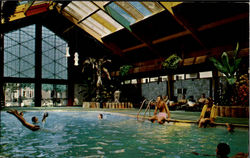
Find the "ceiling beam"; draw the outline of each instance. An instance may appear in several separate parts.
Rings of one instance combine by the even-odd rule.
[[[29,1],[26,5],[25,3],[24,13],[26,16],[26,13],[29,9],[34,3],[36,1],[32,0],[34,1]]]
[[[203,31],[205,30],[214,28],[220,26],[240,20],[249,18],[249,13],[243,13],[241,14],[227,18],[220,20],[207,24],[203,25],[197,29],[198,32]],[[154,40],[150,43],[155,44],[156,44],[164,42],[180,37],[192,34],[187,30],[185,31],[170,35]],[[129,48],[123,49],[122,52],[124,53],[141,48],[146,47],[146,45],[144,44],[140,44]]]
[[[197,29],[197,31],[202,31],[213,28],[219,26],[233,22],[244,19],[248,19],[249,17],[249,13],[241,13],[243,14],[238,14],[238,15],[223,19],[224,20],[220,20],[207,24],[202,26]]]
[[[197,34],[197,31],[193,28],[188,23],[185,19],[181,18],[180,19],[180,15],[176,15],[172,10],[172,6],[167,7],[166,8],[163,4],[159,3],[168,13],[170,13],[177,23],[179,23],[185,30],[189,31],[189,35],[190,33],[191,35],[202,47],[206,49],[206,47],[204,43],[200,40]]]
[[[193,51],[193,56],[190,56],[184,59],[183,62],[185,59],[189,59],[193,58],[193,62],[187,65],[186,66],[182,64],[182,67],[178,70],[178,69],[175,71],[180,71],[179,70],[189,66],[192,65],[192,66],[190,69],[191,72],[194,65],[198,66],[198,69],[202,69],[200,66],[200,64],[202,64],[206,63],[207,60],[197,63],[196,61],[197,57],[207,56],[207,58],[206,59],[213,56],[214,57],[216,57],[218,54],[221,55],[223,51],[227,50],[233,50],[233,47],[231,46],[223,46],[219,47],[213,48],[212,49],[194,52]],[[157,71],[162,70],[161,64],[160,64],[162,60],[160,59],[155,59],[153,60],[145,61],[133,64],[136,66],[130,70],[129,74],[141,73],[144,72],[153,71]],[[240,57],[245,57],[249,56],[249,48],[242,48],[244,49],[240,49],[238,55]],[[115,71],[117,72],[112,72],[113,77],[114,76],[118,76],[119,72],[120,71]],[[207,55],[208,54],[210,55]]]

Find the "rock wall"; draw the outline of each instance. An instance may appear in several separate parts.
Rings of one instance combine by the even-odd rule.
[[[210,86],[211,82],[209,81],[212,79],[190,79],[188,80],[179,80],[174,82],[174,96],[177,96],[179,100],[179,98],[182,96],[176,92],[178,91],[176,90],[181,89],[186,89],[186,98],[190,97],[188,96],[193,96],[196,101],[200,97],[202,93],[205,93],[206,97],[209,97],[210,95]]]
[[[141,87],[142,91],[142,96],[146,99],[150,100],[151,99],[156,99],[157,96],[162,95],[162,96],[167,95],[167,83],[166,81],[164,82],[159,82],[143,83]]]

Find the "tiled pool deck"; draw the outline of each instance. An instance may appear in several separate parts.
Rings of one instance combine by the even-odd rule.
[[[116,113],[124,115],[127,115],[132,117],[136,117],[139,110],[139,109],[134,108],[130,109],[111,109],[93,108],[85,109],[81,107],[7,107],[0,109],[3,111],[5,111],[9,109],[16,109],[19,111],[35,111],[39,110],[44,111],[44,110],[49,111],[94,111],[107,112]],[[171,115],[171,119],[175,120],[186,121],[194,122],[197,121],[200,115],[200,112],[196,112],[178,111],[170,111]],[[249,125],[249,118],[240,118],[222,117],[217,117],[216,119],[216,123],[222,124],[225,123],[230,123],[241,126],[246,127],[250,126]],[[140,112],[140,116],[143,116],[144,114],[144,110],[143,110]],[[153,115],[153,110],[150,110],[150,114]],[[148,116],[148,112],[147,111],[146,116]]]

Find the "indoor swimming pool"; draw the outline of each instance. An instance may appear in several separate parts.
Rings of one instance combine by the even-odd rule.
[[[221,127],[200,129],[195,125],[179,123],[178,124],[168,123],[164,125],[154,124],[148,121],[137,121],[136,118],[121,116],[117,114],[113,114],[108,112],[103,112],[103,119],[99,121],[98,116],[99,112],[84,112],[48,111],[49,115],[45,124],[41,124],[42,128],[38,131],[34,132],[24,127],[14,116],[2,111],[1,114],[1,148],[0,157],[63,157],[73,158],[76,157],[149,157],[184,158],[189,158],[200,157],[191,153],[196,152],[206,154],[215,154],[216,147],[218,143],[223,142],[229,144],[231,148],[231,152],[229,156],[232,156],[239,152],[248,152],[248,129],[236,129],[234,133],[227,132],[226,128]],[[30,123],[33,116],[37,116],[40,122],[45,111],[29,111],[24,113],[24,118]]]

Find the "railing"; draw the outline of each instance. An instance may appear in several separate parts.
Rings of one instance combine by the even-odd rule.
[[[152,98],[148,103],[143,116],[142,120],[145,120],[146,114],[148,110],[148,116],[150,116],[150,107],[151,103],[153,100]],[[147,100],[148,99],[144,99],[139,110],[137,114],[137,120],[139,120],[139,115],[142,110],[144,104]]]

